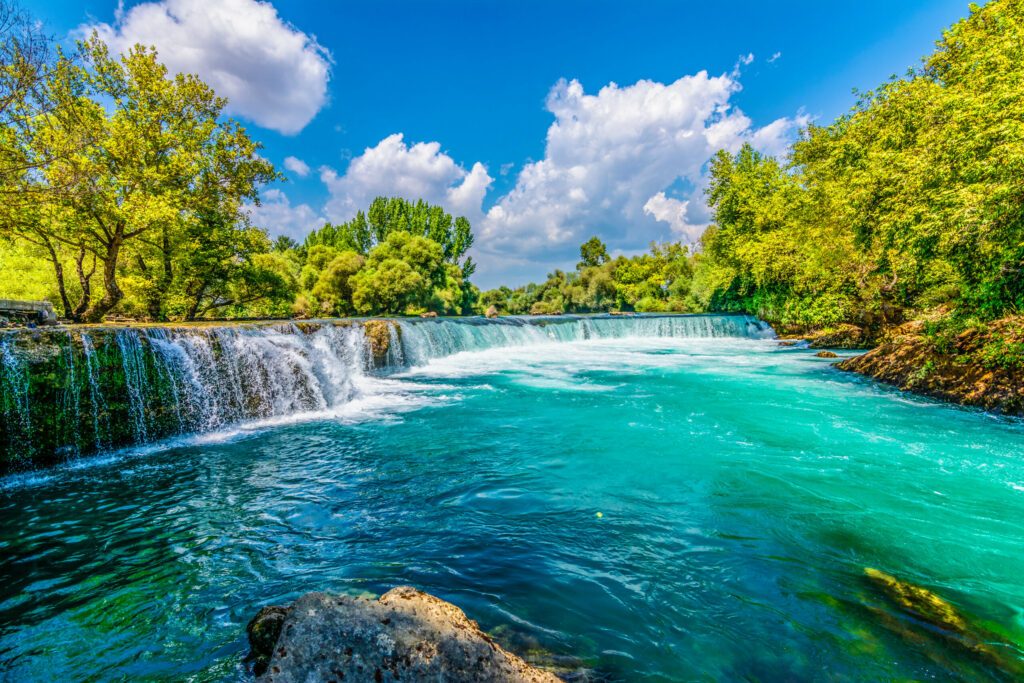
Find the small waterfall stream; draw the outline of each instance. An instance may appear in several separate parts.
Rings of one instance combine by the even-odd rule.
[[[746,316],[563,316],[546,318],[528,317],[404,320],[387,324],[387,348],[372,352],[363,325],[356,321],[172,327],[100,328],[4,333],[0,337],[0,470],[12,470],[183,434],[208,432],[239,422],[333,409],[350,401],[358,394],[358,378],[379,369],[400,369],[459,352],[507,346],[626,337],[764,337],[774,335],[769,325]]]

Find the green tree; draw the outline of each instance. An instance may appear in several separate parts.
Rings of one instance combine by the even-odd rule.
[[[311,292],[321,304],[321,310],[328,311],[335,315],[348,315],[354,312],[352,277],[358,273],[363,266],[364,258],[359,254],[353,251],[345,251],[334,257],[321,272]]]
[[[598,237],[594,236],[581,245],[580,250],[581,260],[577,268],[600,266],[608,261],[609,257],[606,246]]]
[[[47,74],[46,85],[54,111],[34,118],[26,156],[40,161],[36,173],[22,180],[21,193],[44,197],[40,209],[23,216],[22,236],[34,235],[72,251],[96,257],[102,282],[102,298],[93,297],[79,318],[96,322],[119,305],[125,296],[119,283],[122,273],[143,283],[149,315],[160,318],[168,316],[167,299],[179,279],[189,279],[178,266],[178,256],[194,249],[198,239],[204,249],[214,240],[240,238],[244,243],[246,232],[241,208],[244,201],[258,201],[258,186],[277,177],[271,165],[258,156],[258,147],[235,122],[220,117],[225,103],[195,76],[179,75],[170,78],[153,51],[137,46],[119,59],[110,55],[105,44],[95,36],[81,44],[80,64],[61,56]],[[194,229],[197,223],[217,228],[208,232]],[[208,264],[211,258],[199,258],[195,262]]]

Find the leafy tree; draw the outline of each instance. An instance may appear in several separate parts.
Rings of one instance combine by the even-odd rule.
[[[348,315],[354,312],[352,277],[358,273],[364,264],[363,256],[353,251],[346,251],[340,253],[331,260],[322,271],[312,289],[313,296],[321,302],[321,310],[337,315]]]
[[[1019,0],[992,0],[949,29],[922,67],[862,95],[853,110],[827,127],[810,126],[793,148],[787,169],[746,147],[734,156],[721,152],[713,159],[708,197],[714,212],[714,225],[704,234],[694,277],[694,296],[712,309],[754,311],[772,320],[819,326],[845,321],[872,326],[895,321],[939,305],[953,310],[957,316],[990,319],[1024,308],[1024,98],[1020,97],[1024,59],[1024,4]]]
[[[307,236],[305,243],[308,248],[317,245],[330,246],[337,249],[350,249],[367,256],[375,246],[386,241],[392,233],[403,232],[429,239],[442,246],[444,261],[457,264],[474,242],[470,222],[464,217],[454,218],[442,208],[420,200],[413,202],[400,198],[376,197],[366,212],[358,212],[354,218],[346,223],[335,225],[329,223]]]
[[[580,246],[580,252],[581,260],[578,267],[580,268],[600,266],[608,261],[609,257],[606,246],[598,237],[594,236]]]
[[[103,295],[70,312],[73,317],[96,322],[119,305],[125,296],[119,283],[122,276],[131,278],[145,295],[144,307],[151,317],[164,318],[174,313],[169,301],[184,280],[218,281],[188,272],[189,264],[207,266],[220,257],[195,251],[220,251],[224,241],[234,242],[234,257],[244,260],[250,251],[241,202],[258,200],[258,186],[276,177],[271,165],[258,156],[258,147],[235,122],[220,118],[225,102],[194,76],[180,75],[170,78],[153,51],[137,46],[119,59],[110,55],[105,44],[95,36],[81,44],[78,63],[61,55],[47,71],[45,85],[53,110],[35,117],[23,151],[37,171],[19,178],[19,194],[41,198],[37,206],[3,222],[5,232],[33,241],[53,253],[57,248],[77,254],[78,267],[89,257],[96,257]],[[51,254],[60,291],[65,291],[59,257]],[[89,279],[82,277],[82,289],[88,291]]]
[[[354,308],[361,313],[402,314],[421,301],[422,292],[426,289],[427,284],[422,276],[408,262],[395,258],[387,258],[353,276],[352,280]]]
[[[476,266],[465,254],[473,240],[469,222],[463,218],[453,218],[441,208],[420,201],[412,202],[398,198],[377,198],[366,212],[358,212],[353,220],[340,224],[327,224],[310,234],[303,245],[304,257],[299,280],[303,291],[297,302],[297,308],[303,315],[318,309],[321,313],[343,314],[414,313],[428,310],[454,315],[472,312],[479,301],[479,290],[469,282]],[[329,265],[342,254],[347,254],[344,267]]]

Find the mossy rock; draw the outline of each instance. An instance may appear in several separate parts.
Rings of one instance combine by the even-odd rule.
[[[394,321],[386,320],[369,320],[362,324],[369,348],[373,367],[386,367],[391,341],[391,329],[394,328],[400,335],[400,329]]]

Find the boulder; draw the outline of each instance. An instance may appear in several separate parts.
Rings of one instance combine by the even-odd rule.
[[[266,663],[256,671],[258,683],[296,683],[310,681],[380,681],[513,682],[556,683],[560,680],[551,673],[532,666],[500,647],[456,606],[411,587],[404,586],[393,589],[376,601],[367,598],[311,593],[302,596],[289,607],[264,608],[249,625],[250,660]],[[267,645],[280,618],[279,634],[269,651]]]
[[[838,358],[837,354],[831,351],[823,350],[816,353],[815,356],[821,358]]]
[[[249,659],[253,664],[253,671],[257,676],[261,675],[266,671],[275,645],[280,635],[285,618],[288,613],[288,608],[281,606],[267,606],[262,608],[252,620],[247,624],[247,631],[251,650]]]
[[[420,314],[421,319],[422,318],[438,318],[438,314],[433,311],[430,311]]]
[[[499,315],[498,310],[493,304],[486,310],[485,314],[486,318],[490,319],[497,318]]]

